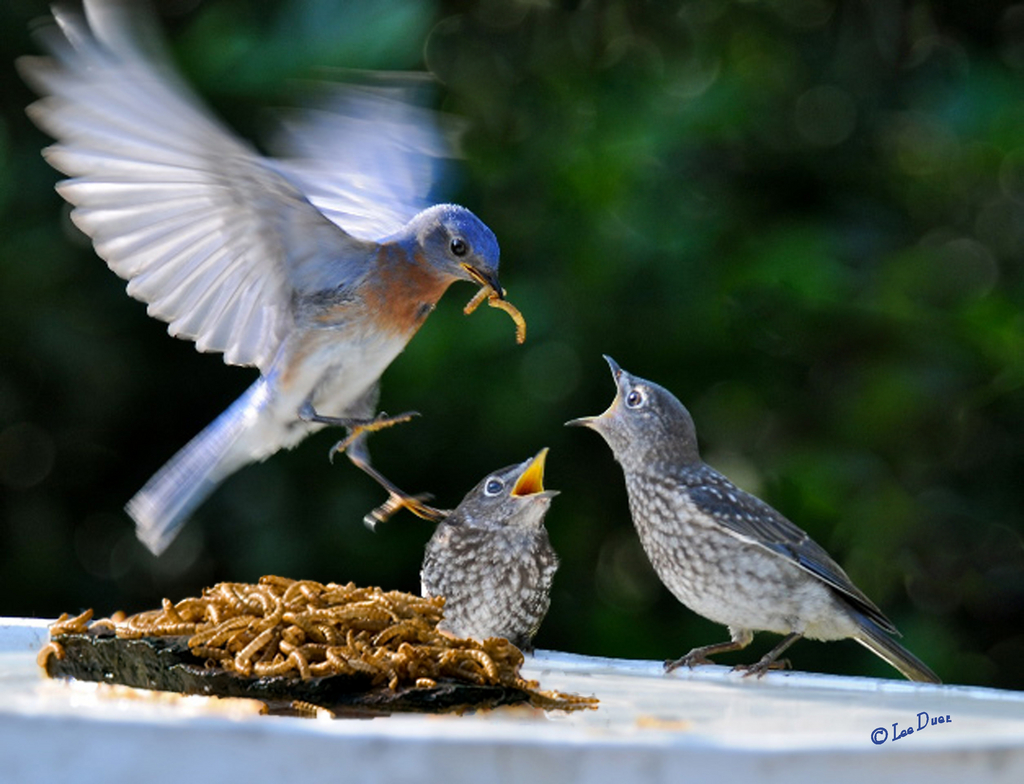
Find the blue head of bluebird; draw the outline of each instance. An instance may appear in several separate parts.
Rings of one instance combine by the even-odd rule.
[[[486,287],[502,298],[503,290],[498,279],[499,247],[495,235],[479,218],[466,208],[451,204],[438,204],[422,211],[412,219],[403,232],[410,232],[430,265],[438,272],[454,279],[467,280]]]

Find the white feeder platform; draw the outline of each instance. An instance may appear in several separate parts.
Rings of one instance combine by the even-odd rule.
[[[386,718],[325,720],[255,715],[246,701],[187,698],[133,698],[98,685],[45,679],[36,663],[36,654],[48,639],[46,619],[0,619],[0,782],[130,782],[134,783],[348,781],[389,784],[469,784],[589,781],[619,784],[697,781],[818,782],[1024,782],[1024,694],[985,688],[773,671],[758,681],[717,665],[665,674],[659,662],[616,660],[542,651],[527,660],[522,675],[540,681],[542,688],[598,696],[598,710],[553,714],[521,706],[456,716],[397,714]]]

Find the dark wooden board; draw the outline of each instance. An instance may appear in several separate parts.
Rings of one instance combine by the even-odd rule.
[[[386,685],[373,687],[368,676],[329,676],[303,680],[297,677],[245,677],[217,668],[208,668],[187,648],[188,637],[152,637],[132,640],[91,634],[65,634],[53,638],[64,650],[63,659],[51,654],[44,663],[47,674],[54,678],[70,678],[193,695],[251,698],[266,702],[270,713],[295,713],[293,703],[297,701],[328,709],[339,716],[373,716],[399,712],[422,712],[437,713],[530,702],[528,692],[509,687],[477,685],[454,681],[438,681],[436,687],[389,689]]]

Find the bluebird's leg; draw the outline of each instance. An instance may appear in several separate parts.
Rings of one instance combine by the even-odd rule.
[[[732,669],[736,671],[745,670],[745,676],[754,675],[760,678],[770,669],[787,669],[790,665],[788,660],[778,660],[779,656],[789,647],[803,636],[803,633],[793,632],[784,637],[777,645],[757,662],[750,665],[737,665]]]
[[[670,672],[682,666],[687,666],[692,669],[696,665],[714,663],[708,657],[716,654],[740,650],[748,646],[753,638],[753,634],[748,630],[740,630],[730,629],[732,637],[731,641],[695,648],[679,659],[674,661],[670,660],[665,662],[665,672]]]
[[[440,510],[423,503],[432,497],[428,494],[413,496],[402,491],[376,470],[371,464],[365,441],[366,430],[346,439],[347,446],[344,447],[350,460],[385,489],[389,495],[387,500],[364,517],[364,522],[372,531],[378,523],[387,521],[392,515],[405,508],[422,519],[438,522],[449,515],[451,510]]]
[[[403,508],[424,519],[436,522],[447,516],[448,512],[428,506],[424,502],[432,496],[427,495],[413,496],[400,490],[372,466],[365,441],[368,434],[409,420],[418,415],[418,412],[408,412],[392,417],[382,413],[374,417],[330,417],[318,414],[310,403],[306,402],[300,410],[299,415],[303,420],[331,426],[347,427],[350,433],[331,448],[330,457],[340,452],[345,452],[353,463],[382,486],[389,494],[387,501],[365,516],[364,523],[373,530],[377,523],[384,522]],[[372,397],[370,411],[375,403],[375,389],[369,393]]]
[[[331,450],[331,456],[336,453],[345,451],[361,434],[373,432],[398,424],[406,422],[419,415],[418,412],[411,411],[392,417],[382,412],[374,417],[332,417],[319,414],[313,407],[311,403],[307,402],[299,410],[299,416],[304,421],[349,429],[349,435],[337,443]]]

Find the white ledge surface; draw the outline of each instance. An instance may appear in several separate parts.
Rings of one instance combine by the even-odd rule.
[[[189,780],[247,782],[288,780],[442,784],[502,782],[674,782],[716,776],[720,781],[814,782],[917,781],[940,782],[1024,782],[1024,694],[984,688],[914,684],[904,681],[774,671],[757,681],[716,665],[664,674],[660,662],[607,659],[543,651],[528,659],[522,675],[539,680],[544,688],[598,696],[599,709],[562,714],[517,707],[457,716],[398,715],[370,720],[316,720],[210,711],[204,698],[176,703],[103,697],[95,685],[43,679],[34,657],[48,638],[45,619],[0,619],[0,783],[46,781],[179,783]]]

